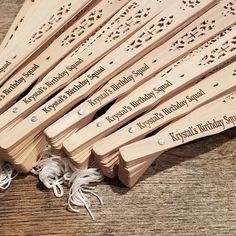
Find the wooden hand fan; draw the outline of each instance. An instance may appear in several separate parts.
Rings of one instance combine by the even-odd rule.
[[[36,3],[36,1],[26,0],[25,1],[19,12],[13,22],[7,33],[4,38],[0,46],[0,54],[9,44],[15,36],[19,29],[27,13],[31,7],[32,5]]]
[[[40,47],[61,30],[61,28],[67,24],[71,20],[82,11],[81,10],[91,1],[87,0],[80,1],[74,0],[67,0],[62,2],[58,0],[59,1],[50,1],[42,0],[32,6],[28,13],[26,17],[25,22],[34,22],[33,26],[26,24],[22,23],[21,31],[18,34],[18,43],[8,47],[2,51],[0,63],[0,84],[4,83],[12,73],[40,48]],[[37,26],[38,29],[35,33],[35,26]],[[28,35],[28,40],[26,40],[25,35]],[[22,47],[18,48],[19,43]]]
[[[113,178],[116,174],[116,166],[114,169],[113,163],[118,164],[119,156],[118,149],[125,145],[141,139],[154,131],[170,122],[179,118],[210,101],[215,99],[236,89],[235,75],[236,62],[234,62],[217,72],[209,76],[193,86],[184,90],[184,91],[165,101],[149,112],[143,115],[120,129],[114,133],[100,140],[93,145],[93,151],[105,175]]]
[[[234,26],[229,32],[222,37],[206,47],[200,52],[162,77],[157,76],[147,82],[122,100],[113,105],[104,115],[95,120],[79,131],[68,138],[64,143],[64,149],[67,155],[78,162],[80,159],[80,153],[99,139],[111,133],[124,124],[142,113],[151,109],[164,99],[176,93],[187,86],[192,84],[197,81],[209,72],[221,64],[235,58],[235,41]],[[227,48],[227,52],[218,50],[220,48]],[[188,69],[194,67],[193,71]]]
[[[140,5],[133,1],[132,1],[113,17],[98,33],[97,40],[91,45],[80,53],[79,54],[77,49],[68,56],[57,66],[39,83],[23,98],[20,100],[12,107],[1,116],[3,117],[9,117],[0,124],[0,130],[7,128],[10,124],[15,123],[28,115],[45,101],[49,97],[72,80],[81,74],[107,53],[125,40],[133,33],[150,19],[157,10],[159,5],[153,5],[152,1],[147,2],[151,5],[143,4],[142,0]],[[117,35],[114,37],[112,32],[116,32]],[[19,112],[14,113],[15,108]],[[130,17],[129,13],[135,16]],[[91,56],[91,52],[93,52]]]
[[[118,44],[125,40],[128,36],[134,32],[154,16],[154,14],[157,14],[157,6],[162,6],[164,4],[158,5],[153,5],[155,6],[147,5],[153,2],[149,1],[148,4],[145,1],[145,5],[140,5],[133,2],[124,9],[109,22],[111,26],[107,25],[106,34],[100,36],[98,39],[102,39],[102,37],[108,38],[106,42],[104,39],[104,47],[108,50]],[[14,108],[11,110],[9,110],[2,115],[2,117],[6,115],[11,119],[6,122],[0,123],[4,129],[8,128],[8,130],[16,123],[24,118],[24,106],[28,107],[32,110],[31,104],[27,104],[30,106],[26,106],[23,99],[14,106],[18,108],[19,113],[17,113],[13,119],[12,114],[14,115]],[[78,63],[78,58],[75,51],[70,55],[70,59],[73,64]],[[104,50],[102,50],[96,47],[98,54],[94,53],[95,57],[93,61],[100,55],[100,56],[104,54]],[[119,29],[121,34],[118,34],[114,37],[111,33],[115,30],[116,34]],[[138,19],[133,21],[133,18],[127,14],[134,12],[134,17]],[[84,58],[87,59],[87,54],[84,49]],[[45,85],[51,81],[51,76],[49,81],[44,80]],[[95,43],[93,43],[89,48],[91,50],[92,46],[94,47]],[[129,25],[124,24],[128,19]],[[22,146],[26,149],[25,142]],[[54,86],[51,82],[49,86]],[[89,60],[80,60],[84,62]],[[91,60],[87,65],[91,64]],[[46,94],[46,98],[50,94]],[[40,95],[36,98],[40,99]],[[21,103],[21,107],[17,106]],[[41,97],[40,102],[43,102]],[[37,104],[38,101],[33,101]],[[145,6],[147,8],[142,8]],[[38,89],[36,92],[40,90]]]
[[[49,143],[56,149],[60,149],[62,146],[62,142],[69,136],[90,122],[96,112],[110,102],[127,94],[153,76],[163,68],[177,60],[215,35],[235,23],[235,19],[233,15],[229,14],[225,17],[222,17],[225,7],[230,1],[222,2],[211,9],[192,23],[182,30],[172,38],[159,47],[156,48],[146,55],[133,65],[124,70],[124,71],[113,78],[105,85],[85,101],[63,117],[50,126],[45,130],[45,134]],[[78,116],[79,110],[84,110],[85,114],[82,116]]]
[[[185,71],[191,64],[195,62],[195,64],[199,63],[199,68],[198,69],[200,74],[192,79],[192,81],[196,80],[196,79],[201,77],[208,72],[214,68],[219,64],[223,63],[223,61],[227,61],[235,57],[232,56],[234,49],[234,42],[232,38],[232,29],[229,29],[227,33],[218,41],[214,39],[215,45],[210,41],[211,47],[203,47],[202,51],[197,55],[199,56],[188,60],[187,67],[183,67]],[[85,131],[87,129],[83,129],[77,134],[82,134],[79,139],[74,142],[77,146],[81,139],[83,143],[83,147],[84,148],[80,147],[82,152],[79,151],[80,154],[78,155],[77,160],[75,156],[73,158],[76,163],[80,164],[80,167],[86,167],[85,163],[88,163],[88,158],[91,153],[91,146],[83,140],[87,138],[89,133]],[[206,62],[204,58],[211,53],[216,57],[218,57],[216,53],[216,55],[212,52],[215,52],[215,48],[221,47],[221,45],[227,47],[229,54],[222,55],[221,51],[219,54],[220,56],[218,60],[218,64],[217,65],[216,61],[210,63],[210,65]],[[18,150],[28,146],[25,145],[31,140],[34,140],[34,134],[33,137],[29,137],[28,139],[14,150],[8,152],[7,156],[17,157]],[[89,125],[85,128],[89,127],[87,130],[92,127],[93,131],[94,137],[90,137],[94,140],[98,138],[99,136],[96,137],[97,133],[94,132],[95,131],[94,126],[98,128],[97,123],[92,123],[93,126]],[[172,72],[177,74],[182,75],[182,71],[180,70],[181,66],[179,66]],[[181,80],[186,84],[187,76],[184,80],[180,75]],[[193,76],[193,71],[189,75]],[[87,136],[84,135],[84,130]],[[169,77],[162,77],[166,79]],[[102,127],[99,129],[101,130],[104,128]],[[231,45],[229,47],[226,45]],[[171,74],[168,75],[171,76]]]
[[[66,112],[80,100],[84,98],[95,89],[103,84],[114,75],[119,72],[127,66],[127,62],[137,61],[141,57],[164,40],[166,40],[182,28],[193,20],[205,11],[215,3],[215,1],[199,1],[195,6],[191,7],[184,2],[178,0],[177,4],[162,12],[152,20],[139,32],[138,32],[123,44],[98,63],[95,67],[95,72],[93,66],[79,81],[77,80],[71,84],[55,97],[45,104],[31,115],[14,127],[10,132],[5,134],[4,140],[1,144],[2,155],[7,159],[14,163],[13,159],[17,159],[17,153],[24,147],[26,150],[25,140],[32,140],[45,128],[51,123]],[[14,140],[10,137],[14,132]],[[80,96],[74,93],[80,91]],[[122,55],[122,52],[126,52],[126,56]],[[113,67],[113,70],[108,70],[109,67]],[[51,94],[56,91],[51,90]],[[24,128],[26,124],[27,130]]]
[[[132,187],[138,180],[154,160],[164,152],[169,149],[200,138],[219,133],[236,126],[236,109],[235,111],[236,103],[236,93],[234,92],[226,96],[218,99],[201,107],[184,117],[170,124],[155,135],[146,139],[137,142],[123,147],[120,150],[121,159],[120,157],[119,176],[120,180],[127,186]]]
[[[82,43],[108,20],[122,7],[129,1],[120,1],[116,0],[112,2],[104,0],[95,6],[87,13],[71,26],[63,33],[51,44],[48,46],[47,44],[45,50],[33,60],[15,74],[1,87],[0,92],[0,112],[4,111],[11,105],[12,105],[19,95],[23,92],[39,78],[49,71],[61,60],[70,52],[75,48],[80,47]],[[76,68],[76,63],[72,65]],[[43,85],[41,89],[43,92]]]
[[[100,182],[103,176],[99,169],[93,170],[82,170],[98,164],[105,176],[114,177],[118,174],[119,179],[128,187],[134,186],[153,161],[165,151],[193,140],[221,132],[236,125],[235,105],[236,87],[236,52],[235,18],[236,0],[115,0],[50,0],[26,0],[0,47],[0,154],[2,161],[10,162],[17,171],[24,173],[35,170],[45,185],[60,189],[60,196],[63,191],[60,185],[67,183],[71,188],[68,203],[70,208],[76,212],[75,206],[84,205],[94,220],[86,193],[94,195],[100,199],[87,185],[93,182]]]

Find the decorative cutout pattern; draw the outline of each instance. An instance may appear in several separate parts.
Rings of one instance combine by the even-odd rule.
[[[120,35],[124,34],[130,30],[132,26],[139,24],[142,19],[142,18],[146,18],[150,13],[150,8],[146,8],[148,9],[143,9],[138,11],[133,18],[133,16],[130,16],[128,20],[123,24],[120,25],[106,37],[105,43],[114,41],[115,40],[120,37]]]
[[[184,0],[182,1],[183,5],[179,7],[181,8],[180,9],[184,11],[188,8],[193,8],[201,3],[201,1],[199,0]]]
[[[107,34],[109,35],[105,38],[104,42],[109,43],[113,42],[132,29],[132,25],[133,26],[141,22],[142,18],[142,17],[146,17],[148,16],[150,12],[150,8],[139,10],[135,13],[132,12],[140,6],[140,4],[134,1],[130,3],[132,4],[127,5],[127,6],[122,13],[117,16],[110,24],[110,25],[105,28],[90,44],[90,45],[97,41],[99,39],[108,32],[113,31],[110,33]],[[134,15],[134,17],[129,18],[129,20],[125,23],[121,20],[129,15]],[[78,48],[71,56],[71,57],[75,56],[79,50]],[[158,0],[158,2],[163,2],[160,0]],[[118,25],[116,26],[114,28],[114,25]]]
[[[198,65],[200,66],[204,65],[204,66],[212,63],[216,60],[222,58],[220,57],[224,57],[227,53],[231,52],[236,51],[236,36],[230,40],[221,45],[219,48],[215,48],[211,53],[210,55],[205,55],[200,61]]]
[[[227,3],[224,7],[224,11],[223,9],[222,15],[225,17],[230,14],[232,15],[236,15],[236,9],[233,2],[231,2]],[[236,2],[235,0],[234,2]]]
[[[200,47],[196,49],[190,53],[186,56],[181,59],[177,62],[167,71],[165,71],[165,73],[160,76],[163,77],[165,76],[176,67],[177,67],[185,62],[189,60],[198,53],[199,53],[205,48],[207,48],[214,43],[218,41],[222,37],[233,30],[232,28],[229,28],[225,30],[219,34],[209,41],[205,43]]]
[[[61,45],[64,46],[69,44],[75,41],[76,39],[76,37],[80,37],[86,30],[87,29],[91,27],[95,24],[95,22],[101,18],[103,14],[103,10],[101,8],[100,10],[91,12],[88,17],[87,19],[83,19],[80,23],[80,25],[74,28],[68,36],[66,36],[64,40],[63,40]]]
[[[127,16],[130,12],[131,11],[134,9],[135,9],[140,5],[136,2],[133,2],[125,8],[124,11],[113,20],[110,25],[112,26],[117,23],[119,23],[121,19]],[[106,28],[109,29],[110,29],[110,27]]]
[[[232,28],[228,28],[224,30],[224,31],[217,35],[213,38],[207,42],[205,43],[200,47],[196,49],[185,58],[189,58],[189,59],[195,55],[200,52],[205,48],[207,48],[211,45],[216,42],[220,39],[225,35],[233,30]]]
[[[174,42],[171,46],[169,50],[170,51],[175,51],[180,50],[185,47],[186,44],[190,44],[194,42],[195,40],[196,39],[203,36],[210,31],[214,29],[215,25],[215,20],[210,20],[212,21],[206,20],[202,22],[198,25],[199,26],[194,27],[191,31],[185,34],[179,39]]]
[[[127,50],[128,51],[130,51],[138,48],[144,44],[146,42],[147,42],[152,39],[154,35],[161,33],[165,28],[173,23],[174,16],[172,15],[170,16],[164,17],[159,20],[156,24],[153,24],[149,27],[148,28],[146,32],[142,32],[137,38],[128,45]]]
[[[69,13],[71,9],[71,3],[70,3],[66,5],[65,5],[58,10],[57,11],[56,13],[51,16],[47,22],[48,23],[44,23],[37,32],[33,34],[29,41],[29,43],[33,43],[42,38],[44,34],[52,29],[54,24],[62,20],[64,15]]]
[[[236,60],[234,58],[218,66],[213,70],[212,70],[206,75],[201,79],[203,79],[211,75],[212,74],[213,74],[220,70],[229,65]]]
[[[7,47],[9,43],[12,39],[18,29],[20,24],[21,24],[24,19],[24,17],[22,17],[19,21],[19,22],[14,29],[14,31],[10,36],[7,41],[7,42],[4,46],[5,49]]]
[[[129,51],[133,50],[140,47],[142,45],[153,38],[153,35],[161,33],[165,28],[172,24],[174,20],[174,16],[173,15],[169,15],[162,18],[156,23],[152,25],[148,28],[146,32],[144,32],[138,36],[139,37],[129,44],[126,50]],[[185,11],[188,8],[194,8],[202,2],[199,0],[183,0],[181,5],[180,8],[181,9]],[[203,31],[210,27],[210,29],[212,28],[213,30],[212,26],[208,26],[207,28],[207,23],[209,22],[203,22],[197,30],[199,30]],[[194,42],[194,37],[196,37],[193,33],[192,31],[190,34],[185,36],[188,37],[190,41],[191,43],[192,39]],[[200,32],[198,38],[203,33],[201,32]],[[192,37],[189,38],[189,35],[190,36]],[[180,42],[181,43],[182,43],[181,39]],[[215,23],[215,21],[212,22]]]

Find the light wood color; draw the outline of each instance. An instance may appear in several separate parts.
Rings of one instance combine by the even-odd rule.
[[[46,103],[39,109],[31,114],[30,117],[25,118],[22,122],[15,126],[12,130],[1,143],[1,151],[2,155],[9,155],[10,160],[17,151],[17,147],[26,137],[30,137],[32,134],[36,135],[61,116],[82,99],[86,97],[100,86],[108,81],[113,76],[129,65],[126,63],[131,63],[136,61],[156,46],[173,35],[196,18],[217,3],[214,1],[210,1],[201,0],[193,7],[186,6],[185,2],[178,1],[172,6],[167,8],[153,19],[139,31],[123,44],[103,59],[95,67],[96,69],[94,73],[94,68],[90,69],[83,78],[89,79],[89,86],[79,85],[80,95],[74,94],[68,96],[67,92],[72,86],[72,91],[76,85],[77,80],[67,87],[53,99]],[[55,100],[57,104],[57,109],[51,109],[51,103],[55,104]],[[48,91],[52,94],[56,91],[49,87]],[[37,121],[32,123],[32,117],[36,117]],[[10,133],[14,134],[14,142],[13,140]],[[60,88],[62,82],[59,83],[57,88]],[[102,74],[101,78],[96,74]],[[27,123],[27,130],[24,128]],[[45,111],[43,107],[46,107],[46,113]],[[150,31],[152,31],[151,37],[150,35]],[[143,42],[141,44],[139,40]]]
[[[72,51],[78,48],[92,35],[102,26],[121,8],[130,0],[122,1],[122,2],[117,0],[110,3],[110,1],[105,0],[95,5],[95,4],[86,11],[83,16],[79,17],[77,21],[73,24],[54,40],[50,45],[46,44],[45,46],[45,50],[38,55],[25,66],[11,77],[0,89],[0,113],[4,112],[9,106],[13,105],[17,97],[27,89],[35,82],[40,78],[43,77],[50,71],[63,59]],[[41,91],[44,86],[39,81],[38,86],[42,85],[41,86]],[[14,84],[18,85],[13,88]]]
[[[233,15],[229,14],[225,17],[221,17],[225,9],[225,7],[230,1],[222,2],[208,11],[173,37],[165,43],[153,50],[131,66],[129,67],[113,78],[104,86],[95,93],[91,95],[88,99],[46,129],[44,133],[47,137],[48,142],[56,149],[60,149],[64,140],[72,134],[90,122],[96,112],[103,107],[116,99],[126,95],[134,89],[142,84],[164,68],[188,53],[228,27],[235,23],[235,19]],[[87,113],[79,118],[78,111],[81,109]],[[124,85],[121,85],[121,80],[124,81]]]
[[[236,61],[231,64],[211,75],[189,88],[174,96],[166,101],[165,101],[149,112],[145,114],[108,136],[100,140],[93,145],[93,151],[105,175],[111,177],[116,176],[117,167],[118,163],[119,155],[118,150],[123,146],[144,138],[146,136],[159,128],[164,126],[172,121],[184,116],[200,106],[201,106],[215,99],[236,89],[235,78]]]
[[[9,190],[0,193],[0,210],[1,236],[32,235],[37,236],[60,235],[94,236],[107,235],[127,236],[142,235],[170,235],[181,236],[189,234],[195,236],[204,235],[209,236],[227,234],[231,236],[236,235],[236,203],[235,166],[236,128],[172,149],[160,156],[146,172],[138,184],[133,189],[129,190],[119,183],[117,179],[105,179],[97,188],[105,203],[104,208],[97,204],[94,199],[92,209],[97,221],[93,223],[83,208],[79,214],[72,214],[66,210],[67,196],[57,199],[41,185],[35,177],[30,175],[26,176],[21,175],[14,180]],[[2,39],[24,0],[2,0],[0,6],[0,40]],[[15,226],[9,228],[9,224]]]
[[[15,18],[12,24],[4,38],[1,43],[0,48],[0,54],[5,47],[6,48],[15,36],[17,33],[27,13],[31,7],[37,0],[36,1],[26,0],[23,5],[22,7]]]
[[[18,43],[22,46],[18,48],[18,44],[14,44],[10,46],[1,52],[0,66],[5,69],[0,72],[0,84],[2,84],[28,59],[42,46],[52,37],[57,33],[78,14],[88,5],[91,0],[84,0],[79,2],[75,0],[66,0],[62,2],[58,0],[50,1],[43,0],[35,3],[30,9],[22,25],[21,30],[18,34]],[[25,22],[31,22],[35,22],[30,25],[24,23]]]
[[[116,73],[122,70],[126,65],[124,61],[117,60],[116,65],[118,68],[111,70],[103,69],[103,67],[107,68],[111,67],[110,61],[110,57],[115,57],[110,54],[103,59],[96,65],[90,69],[82,79],[85,77],[88,82],[89,80],[89,87],[85,86],[85,91],[81,92],[80,96],[75,96],[78,94],[68,95],[67,90],[71,90],[67,86],[62,92],[56,95],[56,96],[30,115],[17,125],[9,132],[4,132],[4,136],[8,136],[8,133],[15,134],[15,130],[19,126],[23,127],[25,122],[31,121],[29,125],[35,126],[34,130],[29,127],[28,131],[33,132],[32,135],[37,136],[45,128],[71,108],[74,104],[78,102],[96,89],[97,86],[101,86],[103,84]],[[182,19],[189,18],[194,19],[201,11],[199,10],[205,10],[212,6],[214,2],[204,2],[199,4],[194,10],[191,9],[188,13],[184,14],[183,18],[176,20],[174,26],[168,27],[167,32],[180,27],[180,22],[186,22]],[[165,31],[162,25],[161,27],[162,28],[160,36],[156,36],[149,42],[143,46],[134,51],[131,55],[128,54],[129,57],[126,58],[127,62],[133,60],[138,60],[139,56],[142,56],[142,54],[145,54],[144,50],[151,50],[150,45],[157,41],[160,41],[160,37],[164,37],[162,35],[165,35]],[[23,147],[26,148],[26,146],[21,143],[21,145],[17,140],[16,146],[9,150],[7,156],[5,151],[2,152],[3,158],[10,160],[20,158],[17,154]],[[149,6],[147,9],[149,13],[151,12],[153,13],[149,15],[142,11],[141,10],[141,14],[144,14],[145,20],[147,21],[154,17],[152,14],[156,15],[159,12],[154,12],[154,9],[159,7],[159,5],[155,5],[150,9],[152,1],[148,1],[148,5],[145,1],[145,7]],[[54,100],[56,99],[57,106],[62,102],[57,102],[67,98],[66,103],[62,104],[61,105],[60,109],[56,110],[56,109],[51,110],[51,113],[49,114],[42,109],[42,107],[50,107],[52,102],[55,103]],[[46,94],[44,93],[40,93],[47,98],[51,95],[64,86],[63,79],[58,82],[57,87],[53,88],[53,86],[48,89]],[[25,101],[23,101],[23,107],[20,107],[18,103],[16,105],[19,109],[19,115],[25,111]],[[140,18],[137,22],[135,21],[133,22],[134,26],[134,30],[139,28],[138,23],[142,22],[144,24],[145,21],[140,21]],[[78,86],[77,83],[84,83],[77,80],[70,85],[73,90],[75,86]],[[128,41],[121,45],[121,49],[124,50],[126,46],[131,41]],[[105,71],[105,78],[103,73],[101,78],[97,77],[97,72],[99,75],[102,67],[102,72]],[[78,68],[72,72],[71,79],[77,75],[77,72]],[[65,68],[65,64],[67,65],[66,68],[70,65],[63,61],[63,68]],[[36,123],[32,121],[32,117],[37,117]],[[36,87],[33,88],[33,92],[41,84],[39,83]],[[13,118],[12,113],[9,117],[10,121]],[[193,17],[190,13],[192,12],[196,13]],[[66,79],[66,84],[70,81],[67,77]],[[27,134],[28,137],[33,138],[31,134]],[[31,103],[30,110],[31,112],[33,108]],[[97,82],[96,82],[95,78],[101,79]],[[165,2],[160,6],[165,7]],[[96,48],[96,50],[101,51],[101,48]],[[55,73],[54,70],[48,74],[50,75],[51,73]],[[174,35],[174,31],[170,33]],[[90,51],[92,47],[88,47]],[[43,98],[40,102],[44,102]],[[31,154],[31,158],[35,159]],[[33,163],[29,158],[29,162]],[[140,16],[140,9],[138,13]],[[59,72],[58,70],[57,71],[57,76]],[[160,18],[154,18],[157,20]],[[181,27],[185,27],[182,24]],[[94,73],[94,67],[96,68]],[[3,116],[8,113],[4,113]],[[37,131],[35,130],[37,125]],[[161,17],[162,12],[159,16]],[[127,30],[125,30],[125,35]],[[56,69],[61,69],[60,67]],[[84,89],[83,84],[82,89]],[[120,50],[120,47],[117,48]],[[48,75],[45,77],[48,78]],[[171,9],[173,10],[173,6]],[[2,123],[4,124],[4,120]],[[22,137],[24,140],[26,139]],[[31,145],[29,141],[29,145]],[[63,94],[66,93],[67,95]],[[98,39],[101,40],[101,38]],[[37,119],[40,118],[40,120]]]
[[[140,89],[138,88],[123,99],[115,104],[102,116],[95,120],[79,131],[71,136],[63,143],[64,149],[68,156],[72,157],[78,154],[88,145],[94,144],[95,141],[113,132],[127,122],[146,111],[150,110],[163,100],[170,96],[175,94],[188,86],[194,83],[207,74],[216,68],[221,64],[231,60],[235,58],[234,45],[235,39],[234,26],[222,37],[219,37],[217,41],[213,40],[214,43],[210,43],[210,46],[202,48],[199,53],[197,53],[188,60],[176,67],[171,71],[163,76],[158,75],[145,83]],[[218,48],[226,46],[227,45],[231,45],[226,53],[219,57],[223,53],[218,54]],[[208,56],[216,57],[208,63]],[[97,123],[101,123],[103,127],[97,127]],[[194,70],[188,70],[194,66],[195,64]],[[140,97],[142,97],[142,102],[140,102]]]
[[[97,35],[97,39],[93,44],[81,51],[76,49],[43,78],[25,97],[19,100],[16,104],[1,115],[3,121],[0,125],[0,130],[4,130],[11,122],[15,122],[22,117],[26,117],[41,105],[43,104],[46,99],[67,85],[71,81],[79,76],[103,57],[118,46],[134,33],[154,16],[162,9],[157,5],[152,6],[154,2],[151,1],[147,2],[140,1],[137,3],[132,1],[115,15],[104,27],[105,28],[100,30],[94,35]],[[52,80],[60,75],[65,75],[53,84]],[[18,108],[19,112],[13,114],[14,107]],[[77,79],[71,87],[77,84],[81,80]],[[112,36],[114,31],[119,31],[118,35]],[[43,87],[47,87],[46,91],[41,92]],[[132,18],[126,13],[131,13],[134,17]],[[132,21],[135,16],[137,16],[138,20]],[[36,99],[32,99],[36,93],[37,95]],[[98,70],[92,68],[88,73],[91,71]],[[31,100],[26,104],[25,100]],[[129,27],[124,23],[129,23]],[[73,70],[67,69],[73,67]]]
[[[94,43],[88,47],[89,52],[93,47],[95,52],[88,61],[88,51],[84,50],[82,51],[83,55],[78,55],[80,49],[73,52],[54,69],[39,83],[34,87],[26,97],[30,97],[31,103],[25,102],[24,98],[15,104],[13,108],[2,114],[1,118],[8,116],[8,120],[3,119],[1,123],[2,127],[1,137],[5,137],[9,133],[9,125],[13,128],[12,124],[16,124],[24,119],[28,113],[30,113],[48,98],[52,94],[64,87],[71,80],[67,78],[61,78],[58,83],[54,83],[51,87],[52,78],[57,77],[62,69],[64,71],[70,70],[67,68],[76,65],[76,69],[74,68],[70,75],[71,79],[75,78],[95,62],[97,61],[106,54],[105,47],[108,53],[109,52],[123,42],[128,37],[135,32],[147,22],[164,9],[167,4],[168,0],[159,4],[152,5],[155,1],[144,2],[146,1],[141,1],[137,3],[133,1],[118,12],[118,15],[113,18],[104,26],[105,30],[105,33],[98,32],[98,42],[99,46]],[[33,153],[27,152],[27,149],[31,150],[35,150],[34,143],[38,143],[42,139],[42,146],[45,144],[42,138],[38,134],[42,131],[39,129],[38,131],[28,137],[26,142],[25,140],[17,147],[10,151],[7,156],[3,154],[3,158],[7,160],[11,159],[14,160],[14,164],[19,162],[16,160],[22,160],[22,151],[29,153],[29,157],[26,161],[30,163],[26,168],[25,163],[22,163],[21,170],[23,172],[28,172],[32,167],[38,155],[43,149],[38,149],[38,153],[34,152]],[[46,92],[42,93],[42,88],[49,82],[50,84],[49,88]],[[32,101],[31,94],[33,97],[35,93],[43,96],[37,96],[37,99]],[[116,32],[116,27],[120,32],[120,34],[113,36],[112,32]],[[19,108],[17,113],[13,112],[15,107]],[[104,47],[100,47],[101,42],[104,42]],[[133,17],[131,18],[128,13],[133,13]],[[10,129],[13,134],[15,129]],[[17,163],[18,168],[20,171],[20,165]],[[49,118],[46,123],[50,124]],[[129,23],[128,27],[125,23]]]
[[[123,147],[120,150],[120,156],[119,179],[126,185],[130,187],[134,186],[134,185],[144,172],[156,158],[161,155],[164,151],[194,140],[219,133],[236,126],[236,109],[235,111],[236,103],[236,91],[227,95],[222,98],[217,99],[195,110],[191,113],[167,126],[155,135],[146,139],[137,142]]]

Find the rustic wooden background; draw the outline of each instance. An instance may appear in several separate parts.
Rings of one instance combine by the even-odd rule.
[[[191,235],[236,235],[236,128],[224,133],[192,143],[170,151],[159,158],[147,172],[140,182],[131,191],[121,185],[118,180],[111,180],[107,179],[97,187],[106,204],[102,208],[94,199],[92,208],[97,220],[92,222],[85,209],[81,209],[80,215],[67,212],[66,207],[67,196],[57,200],[51,191],[45,189],[34,176],[19,176],[12,184],[9,190],[0,193],[0,236],[8,236],[17,235],[21,236],[52,235],[170,235],[178,236]],[[1,41],[24,0],[0,0],[0,40]]]

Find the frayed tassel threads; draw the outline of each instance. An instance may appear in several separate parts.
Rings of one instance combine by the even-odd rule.
[[[36,175],[38,175],[41,182],[49,189],[53,189],[54,193],[56,197],[63,197],[64,193],[63,185],[70,187],[68,202],[68,206],[71,211],[75,212],[79,212],[79,209],[77,208],[82,206],[86,208],[92,219],[95,220],[95,218],[90,208],[91,203],[87,195],[94,195],[99,201],[102,206],[103,202],[96,192],[95,187],[87,186],[92,183],[97,183],[102,181],[103,177],[99,170],[94,168],[89,169],[85,170],[81,170],[76,167],[71,163],[69,159],[59,156],[52,154],[51,147],[49,146],[41,153],[39,161],[35,165],[31,172]]]
[[[0,190],[6,190],[10,185],[12,181],[18,174],[14,169],[11,164],[3,161],[0,161]]]
[[[64,195],[64,191],[63,186],[70,178],[71,172],[71,170],[69,166],[68,160],[59,156],[53,155],[50,150],[50,147],[47,147],[41,154],[39,160],[34,166],[30,173],[32,173],[39,176],[39,180],[49,189],[53,189],[54,195],[57,197],[61,197]]]
[[[89,169],[87,170],[78,170],[73,173],[69,182],[70,190],[68,202],[69,209],[74,212],[79,212],[79,209],[75,208],[76,207],[80,206],[84,206],[87,210],[93,220],[95,220],[95,218],[91,210],[90,209],[91,203],[88,197],[86,196],[89,194],[94,196],[99,200],[101,205],[103,205],[103,203],[102,199],[96,192],[96,191],[95,187],[89,186],[87,186],[91,183],[94,183],[101,182],[103,178],[100,172],[96,169]]]

